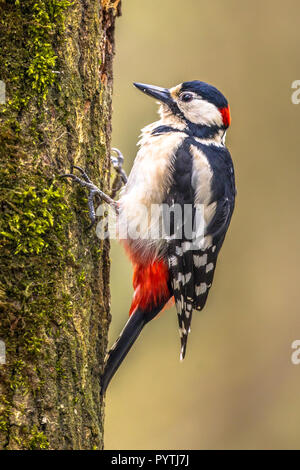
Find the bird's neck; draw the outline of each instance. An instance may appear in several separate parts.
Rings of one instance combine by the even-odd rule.
[[[171,132],[175,132],[184,133],[200,141],[218,145],[224,145],[225,141],[225,129],[218,126],[199,125],[189,122],[185,122],[179,119],[175,116],[170,115],[168,116],[163,116],[161,120],[155,122],[145,128],[143,134],[146,130],[146,134],[159,135]]]
[[[201,125],[188,122],[186,124],[185,131],[187,134],[198,139],[203,140],[214,141],[215,143],[222,144],[225,132],[225,129],[220,127],[216,125],[215,126]]]
[[[162,105],[159,110],[160,117],[161,117],[160,121],[152,124],[151,126],[160,127],[166,131],[168,128],[171,133],[172,129],[176,132],[184,132],[188,135],[202,141],[206,141],[220,145],[224,144],[225,138],[226,129],[217,125],[197,124],[191,122],[186,119],[183,115],[179,115],[175,114],[167,107]]]

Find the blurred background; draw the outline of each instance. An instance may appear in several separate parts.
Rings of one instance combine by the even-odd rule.
[[[186,359],[180,364],[177,319],[173,308],[148,324],[112,382],[107,395],[105,439],[107,449],[279,449],[300,448],[300,367],[291,363],[291,342],[300,338],[299,233],[300,105],[291,104],[292,82],[300,77],[299,0],[255,0],[244,2],[237,0],[163,0],[142,1],[138,0],[123,0],[123,14],[117,24],[114,72],[113,125],[113,145],[121,149],[126,159],[125,168],[129,172],[137,150],[136,145],[141,127],[157,119],[156,102],[133,88],[132,82],[137,81],[168,87],[188,80],[199,79],[213,84],[225,94],[231,106],[232,124],[226,138],[235,164],[238,193],[236,209],[217,267],[214,284],[204,312],[194,314]],[[112,322],[110,330],[110,345],[115,340],[127,319],[132,294],[131,279],[133,270],[122,249],[112,241]]]

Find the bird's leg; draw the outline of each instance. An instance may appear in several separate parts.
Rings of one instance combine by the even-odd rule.
[[[97,196],[102,200],[111,206],[118,214],[118,206],[117,202],[113,200],[110,196],[107,195],[94,184],[90,179],[86,173],[82,168],[77,166],[72,167],[76,169],[81,173],[81,178],[80,178],[72,173],[63,175],[60,177],[66,178],[70,178],[74,181],[78,183],[82,186],[87,188],[89,190],[88,201],[89,214],[91,221],[91,226],[93,226],[96,220],[96,213],[94,205],[94,197]]]
[[[116,156],[111,155],[111,162],[113,166],[117,173],[112,185],[111,197],[114,198],[123,185],[127,184],[127,176],[124,170],[123,171],[123,166],[124,158],[122,154],[118,149],[112,147],[112,151],[117,154],[116,155]]]
[[[127,176],[125,172],[122,167],[124,160],[122,153],[116,148],[112,148],[112,151],[116,153],[116,156],[111,155],[111,162],[117,174],[113,182],[111,194],[110,196],[106,194],[95,185],[90,179],[84,170],[80,167],[74,165],[73,168],[77,169],[81,174],[81,178],[80,178],[72,173],[63,175],[60,177],[70,178],[74,181],[78,183],[82,186],[88,188],[89,191],[88,200],[89,215],[91,220],[91,226],[93,226],[96,220],[96,213],[94,205],[94,197],[97,196],[102,200],[108,204],[118,213],[118,205],[114,198],[122,186],[127,183]]]

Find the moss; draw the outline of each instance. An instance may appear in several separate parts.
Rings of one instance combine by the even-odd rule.
[[[72,163],[85,167],[93,179],[98,178],[104,191],[109,180],[107,158],[109,145],[111,104],[111,63],[113,50],[114,2],[103,11],[101,2],[84,2],[77,0],[67,14],[67,29],[63,25],[69,2],[62,0],[1,0],[0,36],[5,38],[0,51],[0,78],[6,82],[8,102],[0,107],[0,238],[1,260],[0,283],[0,337],[5,339],[7,362],[0,370],[0,448],[49,448],[71,448],[102,447],[102,430],[103,405],[99,398],[99,376],[105,352],[109,319],[108,258],[108,244],[99,242],[93,231],[87,232],[89,220],[86,214],[86,192],[56,177],[69,169]]]
[[[56,79],[55,72],[57,57],[50,41],[51,37],[57,28],[63,26],[63,16],[64,12],[72,3],[67,0],[34,0],[32,8],[32,20],[28,27],[28,43],[31,60],[27,72],[31,85],[31,89],[36,92],[41,99],[45,99],[48,93],[48,89],[52,86]]]
[[[58,359],[55,366],[55,369],[57,373],[57,376],[62,379],[65,379],[66,377],[65,371],[63,365],[62,367],[61,361],[62,360]]]
[[[20,359],[14,362],[12,366],[13,370],[13,377],[10,386],[11,390],[15,390],[23,388],[25,394],[26,387],[24,379],[23,370],[25,366],[24,360]]]
[[[19,347],[24,349],[23,353],[33,355],[42,353],[45,336],[53,327],[62,328],[70,318],[73,306],[70,295],[59,286],[56,286],[56,282],[68,263],[77,269],[69,242],[67,228],[72,218],[72,214],[66,202],[65,190],[62,181],[57,182],[45,177],[41,177],[38,172],[33,176],[27,169],[28,156],[24,150],[20,150],[20,137],[6,128],[0,130],[0,139],[3,143],[0,153],[4,154],[8,164],[0,167],[0,180],[1,184],[0,201],[3,212],[0,222],[0,244],[3,267],[0,282],[0,308],[3,318],[0,328],[0,336],[12,338],[7,347],[7,353],[14,349],[15,340],[14,333],[22,327],[23,332]],[[24,381],[15,378],[22,375],[19,362],[12,387],[16,389],[27,384],[26,372]],[[16,184],[19,167],[23,168],[21,177]],[[21,141],[22,149],[26,149],[26,142]]]
[[[57,62],[57,56],[52,44],[54,36],[64,27],[64,13],[73,3],[68,0],[17,0],[13,1],[5,0],[2,8],[0,24],[5,31],[6,37],[11,36],[11,42],[4,44],[0,55],[4,67],[1,71],[1,79],[5,81],[8,98],[6,105],[1,107],[3,113],[12,109],[18,111],[29,105],[31,100],[35,99],[40,103],[45,100],[51,87],[56,83],[58,75],[56,68]],[[16,35],[21,35],[23,39],[22,47],[13,40]]]
[[[0,394],[0,432],[4,432],[5,434],[8,430],[9,426],[9,421],[11,413],[11,404],[4,394]]]
[[[38,431],[37,427],[35,425],[31,430],[27,448],[30,450],[44,450],[49,448],[49,443],[47,438],[44,434],[43,432]]]
[[[41,253],[49,248],[49,236],[56,235],[53,243],[59,254],[62,254],[62,248],[59,243],[64,231],[64,228],[70,220],[70,212],[65,202],[65,195],[63,189],[56,187],[52,183],[49,188],[44,188],[39,191],[34,187],[30,185],[27,189],[19,190],[13,190],[10,199],[6,201],[8,205],[12,210],[6,212],[3,222],[7,229],[0,231],[0,235],[2,235],[2,241],[0,238],[0,246],[4,249],[14,250],[14,254],[23,253]]]
[[[0,243],[3,268],[0,277],[0,310],[2,319],[0,325],[0,337],[6,338],[7,358],[13,358],[18,350],[17,359],[8,364],[11,371],[9,385],[10,392],[2,395],[1,410],[0,431],[8,435],[11,433],[11,412],[14,395],[23,396],[29,393],[35,396],[45,384],[44,372],[40,372],[36,366],[32,367],[41,356],[46,364],[52,362],[49,353],[49,337],[59,338],[60,334],[72,319],[74,308],[74,299],[67,282],[62,282],[67,272],[77,281],[77,286],[82,288],[82,301],[85,302],[91,291],[89,287],[85,289],[87,273],[76,259],[74,249],[69,240],[69,227],[74,216],[68,204],[64,180],[55,180],[40,172],[38,166],[32,175],[30,162],[39,161],[38,153],[31,155],[28,151],[26,139],[12,130],[11,122],[0,130],[0,139],[3,144],[0,149],[0,160],[6,164],[0,166],[0,205],[2,209],[2,216],[0,220]],[[42,432],[35,431],[29,441],[21,436],[29,434],[23,430],[19,435],[14,432],[13,440],[19,448],[48,448]],[[58,380],[66,380],[65,364],[58,358],[53,371]],[[71,194],[73,207],[77,196]]]
[[[86,274],[84,270],[82,270],[79,275],[77,279],[78,286],[84,287],[85,286]]]
[[[4,319],[0,327],[0,336],[6,337],[8,327],[13,341],[7,346],[8,350],[14,347],[14,333],[21,325],[24,329],[21,344],[27,354],[38,354],[42,352],[44,336],[54,324],[59,327],[64,325],[70,316],[72,305],[70,295],[54,285],[68,262],[74,265],[74,257],[68,241],[67,227],[73,215],[66,202],[65,190],[60,179],[58,183],[45,176],[41,177],[40,173],[31,174],[26,165],[31,157],[25,153],[26,143],[18,136],[5,128],[0,131],[0,139],[3,144],[0,154],[8,163],[0,168],[0,203],[3,211],[0,223],[0,243],[3,268],[0,278],[0,307]],[[17,179],[20,170],[23,176]]]

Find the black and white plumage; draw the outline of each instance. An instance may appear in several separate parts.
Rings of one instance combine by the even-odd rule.
[[[212,283],[218,255],[228,228],[234,207],[235,189],[233,166],[229,152],[225,147],[212,144],[201,144],[190,136],[185,138],[183,142],[176,152],[173,167],[173,182],[166,200],[169,204],[181,204],[184,217],[184,207],[188,206],[187,223],[195,229],[195,207],[197,196],[201,203],[203,212],[199,217],[206,216],[206,224],[203,228],[203,235],[197,238],[194,232],[188,237],[184,236],[184,230],[181,237],[169,239],[167,254],[171,284],[175,300],[178,317],[181,342],[181,360],[185,356],[187,340],[190,329],[193,309],[202,310],[205,304]],[[209,181],[204,190],[200,188],[204,178]],[[195,160],[201,162],[201,170],[196,167]],[[190,204],[194,208],[190,212]]]
[[[218,256],[231,220],[236,192],[233,166],[230,154],[225,145],[225,134],[230,122],[230,114],[227,99],[214,87],[198,80],[184,83],[170,89],[135,83],[141,91],[159,100],[161,119],[143,129],[139,150],[126,185],[122,191],[118,203],[118,220],[120,232],[126,235],[123,243],[134,265],[134,295],[130,312],[131,316],[119,338],[109,352],[102,380],[102,393],[104,393],[111,379],[144,326],[155,317],[170,299],[174,297],[178,318],[181,341],[181,358],[184,359],[193,310],[203,310],[212,283]],[[163,206],[158,218],[166,232],[156,239],[151,236],[153,228],[157,222],[149,219],[141,207],[150,211],[153,206]],[[174,214],[179,207],[182,217],[178,219]],[[138,236],[132,236],[137,226],[141,229]],[[198,230],[198,221],[202,230]]]
[[[180,205],[182,209],[183,227],[173,227],[173,232],[168,234],[167,241],[161,248],[161,253],[168,263],[171,289],[174,296],[177,311],[181,341],[181,360],[185,355],[193,310],[203,310],[213,279],[218,255],[225,237],[232,216],[236,191],[233,166],[230,154],[225,145],[225,134],[230,122],[230,114],[227,100],[216,88],[203,82],[194,81],[184,83],[169,90],[137,84],[142,91],[157,98],[163,103],[161,109],[162,121],[150,127],[154,147],[156,138],[172,139],[173,148],[169,149],[169,170],[168,185],[165,189],[165,198],[163,202],[169,206]],[[176,238],[176,232],[187,225],[194,227],[197,214],[204,217],[203,235],[195,239],[195,234],[185,234],[183,229]],[[146,128],[145,142],[150,138]],[[160,151],[159,141],[156,152]]]

